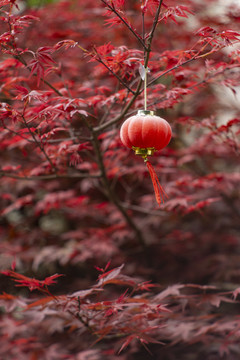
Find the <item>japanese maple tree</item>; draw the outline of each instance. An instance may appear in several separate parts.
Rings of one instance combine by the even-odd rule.
[[[240,5],[213,0],[125,0],[79,0],[36,3],[15,0],[0,0],[0,128],[0,264],[1,270],[0,359],[73,359],[80,360],[119,359],[123,360],[142,359],[239,359],[240,324],[238,307],[239,295],[240,255],[239,232],[240,199],[239,194],[239,140],[240,108],[237,100],[240,77]],[[151,162],[167,195],[160,208],[156,202],[151,180],[145,163],[120,141],[119,131],[123,121],[145,107],[149,108],[170,123],[173,135],[170,145],[152,155]]]

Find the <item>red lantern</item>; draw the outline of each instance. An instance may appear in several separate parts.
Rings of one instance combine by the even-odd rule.
[[[137,115],[131,117],[126,120],[122,125],[120,132],[120,137],[123,144],[128,147],[133,149],[136,155],[142,156],[147,166],[152,179],[153,184],[155,192],[156,199],[159,205],[160,205],[163,200],[163,195],[166,195],[158,179],[154,169],[147,157],[149,155],[153,155],[155,151],[160,150],[167,146],[170,141],[172,134],[171,128],[167,121],[160,117],[155,115],[153,111],[139,110]]]

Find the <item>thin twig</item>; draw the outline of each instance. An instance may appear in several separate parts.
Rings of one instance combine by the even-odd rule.
[[[128,89],[128,91],[132,93],[132,94],[136,94],[135,93],[126,83],[103,61],[101,57],[97,51],[98,50],[94,47],[93,46],[94,52],[94,53],[89,51],[85,49],[79,45],[77,46],[86,54],[92,57],[97,61],[103,65],[114,77],[116,77],[121,84]]]
[[[29,126],[23,114],[22,116],[22,120],[23,118],[24,123],[33,139],[38,148],[39,148],[44,155],[47,160],[51,166],[55,173],[57,173],[57,169],[55,165],[54,165],[52,161],[46,152],[44,146],[40,143],[42,142],[38,141],[34,133]]]
[[[144,68],[147,69],[150,56],[151,51],[151,47],[153,38],[158,22],[160,12],[163,0],[160,0],[155,16],[150,34],[147,40],[147,47],[144,48]]]
[[[52,89],[55,93],[62,97],[63,96],[59,90],[57,89],[50,83],[42,77],[40,78],[42,82]],[[32,71],[29,68],[27,63],[23,57],[19,54],[20,55],[13,55],[13,57],[22,63],[28,70],[28,71]],[[33,76],[37,76],[34,72]]]
[[[200,86],[204,84],[207,84],[209,80],[211,80],[213,78],[219,76],[217,75],[221,75],[226,71],[232,70],[227,68],[222,70],[221,70],[213,74],[209,75],[204,79],[188,87],[187,90],[192,90],[196,88],[199,89]],[[164,97],[164,98],[159,99],[152,102],[150,105],[155,105],[164,101],[171,98]],[[190,60],[194,60],[196,59],[192,59]],[[143,90],[142,88],[141,93]],[[237,67],[239,67],[238,64]]]
[[[126,209],[131,210],[144,214],[156,216],[163,217],[163,212],[161,212],[158,210],[155,211],[153,210],[138,206],[134,205],[130,205],[125,203],[121,203],[122,206]]]
[[[163,2],[163,0],[160,0],[155,16],[151,31],[150,30],[150,34],[147,41],[147,49],[146,49],[150,54],[151,50],[151,45],[156,28],[158,23],[160,11],[161,11],[161,7]]]
[[[128,89],[128,91],[132,93],[133,94],[135,94],[135,92],[120,78],[106,63],[102,60],[100,56],[97,52],[96,50],[96,53],[98,57],[96,58],[95,59],[100,63],[115,77],[116,77],[121,84]]]
[[[112,125],[118,122],[123,119],[126,114],[133,104],[138,96],[139,96],[142,83],[142,79],[140,78],[137,88],[135,91],[135,93],[133,96],[129,101],[124,108],[121,113],[111,120],[101,125],[94,127],[93,130],[96,133],[98,133]]]
[[[25,140],[30,143],[33,144],[31,143],[35,143],[35,142],[34,140],[30,140],[30,139],[25,137],[21,134],[16,131],[13,130],[9,128],[3,123],[3,128],[8,131],[8,132],[18,136],[24,140]]]
[[[129,25],[125,20],[120,14],[121,13],[117,12],[115,8],[114,8],[104,0],[101,0],[110,10],[116,14],[119,18],[127,27],[137,39],[140,42],[144,49],[145,47],[144,41],[141,38]]]
[[[81,301],[79,296],[78,298],[78,303],[79,311],[76,313],[72,312],[74,311],[68,310],[68,311],[71,315],[77,318],[92,334],[94,332],[93,328],[89,325],[89,322],[83,319],[82,315],[80,315],[80,311]]]
[[[148,86],[150,86],[151,85],[162,77],[169,73],[169,72],[174,71],[174,70],[179,68],[180,67],[185,65],[197,59],[194,57],[190,59],[189,59],[182,63],[180,63],[165,71],[159,75],[155,78],[150,81],[147,85]],[[143,90],[142,88],[141,93]]]
[[[60,91],[56,89],[53,85],[46,80],[41,77],[41,81],[45,82],[43,83],[45,84],[49,87],[57,94],[62,97],[63,96]],[[36,74],[33,75],[36,76]]]

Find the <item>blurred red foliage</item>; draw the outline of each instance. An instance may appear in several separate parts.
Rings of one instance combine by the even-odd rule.
[[[240,78],[239,19],[240,8],[229,3],[221,9],[218,0],[183,0],[178,4],[172,0],[123,1],[115,0],[62,1],[38,6],[29,6],[30,2],[0,0],[0,47],[0,261],[2,289],[0,296],[0,358],[7,359],[141,360],[151,358],[168,360],[205,359],[239,359],[239,324],[238,308],[240,264],[239,223],[239,133],[240,118],[237,98]],[[119,131],[122,122],[144,106],[143,82],[139,71],[144,65],[148,70],[148,108],[169,121],[173,130],[173,138],[168,146],[150,159],[169,198],[158,209],[146,165],[120,142]]]

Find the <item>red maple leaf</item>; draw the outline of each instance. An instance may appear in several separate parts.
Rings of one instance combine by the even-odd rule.
[[[5,270],[7,271],[2,271],[1,273],[14,279],[14,280],[17,284],[16,286],[24,287],[28,287],[30,291],[37,290],[48,290],[47,288],[48,286],[56,283],[55,279],[64,275],[60,274],[55,274],[46,278],[43,280],[39,280],[34,278],[30,278],[21,274],[15,272],[11,270]]]

